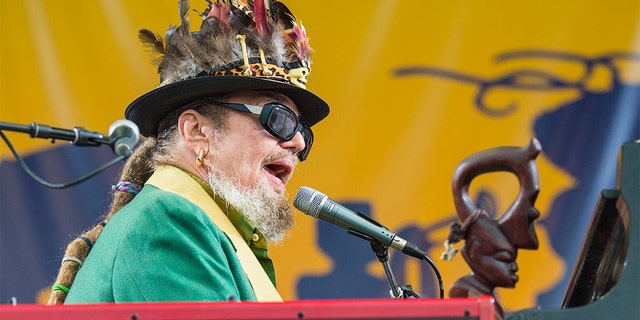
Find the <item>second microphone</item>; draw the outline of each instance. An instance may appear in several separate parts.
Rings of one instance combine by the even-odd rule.
[[[348,230],[352,230],[362,234],[372,239],[382,245],[399,250],[408,255],[421,259],[425,256],[425,252],[415,245],[401,238],[394,233],[382,226],[366,219],[334,201],[330,199],[322,193],[306,186],[302,186],[296,194],[294,198],[293,204],[297,209],[306,214],[326,221]]]

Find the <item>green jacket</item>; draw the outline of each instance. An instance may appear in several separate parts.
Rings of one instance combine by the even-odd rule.
[[[113,216],[96,242],[75,280],[64,303],[184,301],[256,300],[256,296],[247,277],[240,264],[233,245],[228,238],[209,218],[202,209],[179,195],[161,190],[147,184],[132,201]],[[266,243],[260,248],[250,247],[271,279],[275,283],[273,265],[267,256]],[[251,230],[243,216],[235,212],[229,218],[247,241],[251,242]]]

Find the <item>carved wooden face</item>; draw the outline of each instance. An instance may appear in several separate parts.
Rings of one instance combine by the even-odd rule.
[[[518,267],[516,262],[517,250],[500,230],[496,222],[485,216],[481,216],[475,223],[470,226],[467,232],[467,237],[461,253],[473,272],[473,276],[486,285],[492,287],[500,287],[513,288],[518,280],[518,276],[516,274]]]
[[[517,177],[520,185],[520,191],[517,197],[498,221],[499,228],[515,248],[538,249],[538,240],[535,230],[534,221],[541,215],[534,206],[540,188],[539,177],[535,160],[542,148],[536,139],[531,139],[529,144],[524,147],[498,147],[473,154],[462,161],[458,166],[454,174],[452,186],[455,206],[461,221],[465,221],[474,211],[478,209],[469,194],[469,188],[472,181],[477,176],[485,173],[505,171],[512,173]]]

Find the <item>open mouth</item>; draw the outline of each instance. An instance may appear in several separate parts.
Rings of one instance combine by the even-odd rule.
[[[270,175],[279,181],[284,186],[289,180],[291,176],[293,169],[293,165],[287,161],[282,160],[269,163],[264,166],[264,170]]]

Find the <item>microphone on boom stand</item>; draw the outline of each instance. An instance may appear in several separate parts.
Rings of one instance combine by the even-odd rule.
[[[332,200],[322,193],[306,186],[302,186],[294,197],[293,203],[294,207],[306,214],[333,224],[348,230],[348,233],[366,240],[370,241],[378,259],[385,267],[392,290],[392,296],[397,297],[401,297],[400,291],[386,266],[387,258],[386,249],[390,247],[400,251],[410,256],[426,261],[432,269],[438,281],[440,298],[444,298],[444,289],[441,275],[436,265],[428,256],[425,251],[421,249],[416,245],[398,236],[374,220],[360,213],[356,213]]]
[[[69,187],[84,181],[94,176],[122,160],[128,158],[139,140],[139,130],[136,124],[128,120],[119,120],[110,125],[108,137],[98,132],[90,131],[78,126],[71,129],[63,129],[37,123],[33,122],[27,125],[16,124],[4,122],[0,122],[0,135],[24,170],[36,181],[50,188],[59,189]],[[69,141],[73,146],[92,146],[109,145],[115,153],[117,157],[88,174],[78,179],[68,183],[58,184],[53,184],[46,181],[36,175],[27,165],[4,134],[2,130],[26,133],[32,138],[37,138],[50,139],[53,143],[57,140]]]

